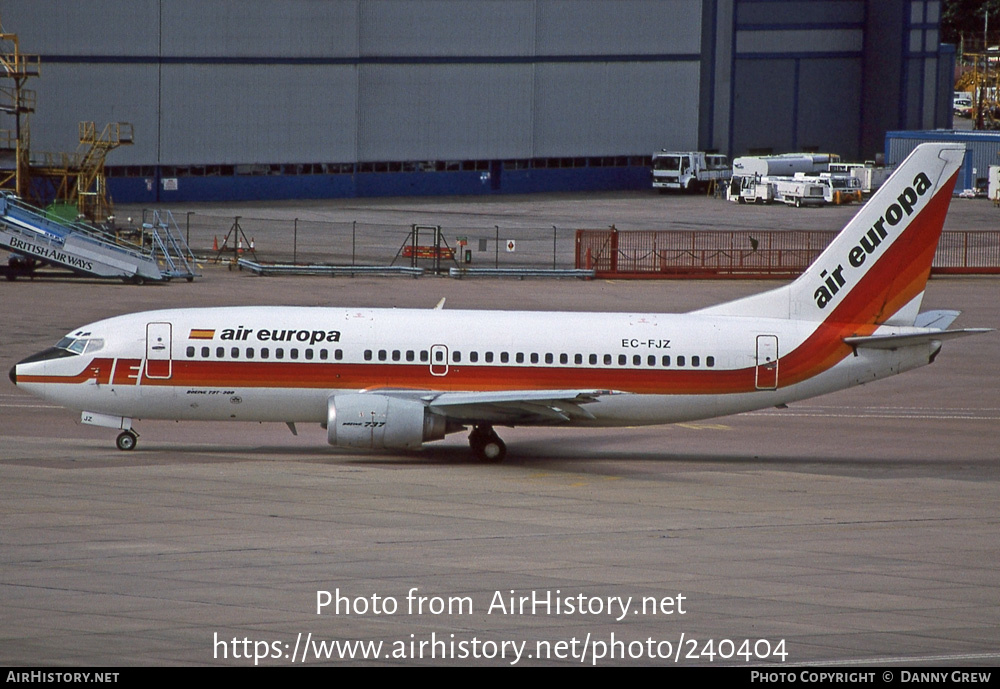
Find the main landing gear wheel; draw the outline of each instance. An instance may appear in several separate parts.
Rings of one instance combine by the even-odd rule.
[[[502,462],[506,455],[506,446],[490,425],[476,426],[470,434],[469,439],[470,446],[479,461],[487,463],[497,463]]]
[[[138,436],[133,430],[122,431],[117,437],[116,442],[117,448],[122,451],[131,451],[136,447]]]

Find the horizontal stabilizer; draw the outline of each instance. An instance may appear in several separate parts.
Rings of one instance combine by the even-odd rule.
[[[927,343],[982,333],[991,332],[992,328],[967,328],[954,330],[937,330],[928,332],[850,337],[843,338],[845,343],[854,347],[881,349],[897,349],[903,347],[922,345]]]

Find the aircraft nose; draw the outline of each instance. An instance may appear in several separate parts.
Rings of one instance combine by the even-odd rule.
[[[12,383],[15,385],[17,384],[16,375],[16,365],[12,366],[9,372],[9,377]]]

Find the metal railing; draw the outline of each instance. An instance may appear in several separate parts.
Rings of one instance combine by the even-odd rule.
[[[577,230],[576,236],[576,268],[594,269],[598,278],[736,278],[789,277],[802,273],[839,233],[832,231],[759,231],[747,232]],[[932,274],[1000,274],[1000,230],[943,231],[932,267]]]

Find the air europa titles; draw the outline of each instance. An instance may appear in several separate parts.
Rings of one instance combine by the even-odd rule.
[[[854,268],[860,268],[870,255],[876,254],[883,240],[887,238],[889,230],[886,226],[894,227],[912,214],[919,198],[933,187],[926,174],[922,172],[915,177],[911,186],[906,187],[896,200],[887,207],[883,213],[861,237],[859,243],[849,250],[846,261]],[[841,263],[831,270],[823,270],[820,274],[824,284],[815,290],[814,296],[817,306],[821,309],[825,308],[833,298],[847,283],[847,279],[844,275],[845,266]]]
[[[234,329],[223,329],[218,339],[226,341],[247,341],[253,333],[256,340],[262,342],[297,342],[312,345],[325,342],[340,342],[340,330],[316,330],[267,328],[256,330],[240,326]]]

